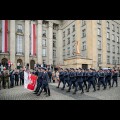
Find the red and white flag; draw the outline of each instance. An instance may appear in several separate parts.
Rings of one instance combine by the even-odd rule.
[[[31,24],[31,55],[36,55],[36,24],[32,23]]]
[[[8,50],[8,20],[2,20],[2,52],[6,53]]]
[[[36,82],[37,84],[37,79],[38,77],[37,76],[24,71],[24,88],[26,88],[26,89],[34,91],[35,90]]]

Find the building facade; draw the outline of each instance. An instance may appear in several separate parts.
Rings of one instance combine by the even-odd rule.
[[[120,30],[119,32],[120,26],[120,21],[118,20],[0,20],[0,60],[3,64],[8,60],[9,60],[14,64],[15,68],[18,61],[22,64],[20,65],[25,65],[29,63],[31,68],[33,68],[35,62],[36,63],[42,64],[43,62],[47,64],[48,65],[55,65],[65,67],[72,67],[79,68],[77,67],[86,68],[92,68],[90,67],[97,69],[101,67],[120,67]]]

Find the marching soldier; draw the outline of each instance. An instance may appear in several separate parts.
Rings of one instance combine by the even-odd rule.
[[[105,74],[103,70],[101,69],[99,73],[98,74],[98,90],[100,90],[100,85],[102,84],[104,87],[103,91],[104,90],[106,89],[105,80]]]
[[[76,94],[78,86],[79,86],[82,91],[81,94],[85,93],[84,92],[82,84],[83,84],[83,73],[81,69],[77,69],[78,71],[76,73],[76,79],[75,86],[75,90],[73,94]]]
[[[111,80],[112,74],[109,69],[108,71],[107,69],[106,75],[105,73],[105,78],[106,88],[108,83],[109,84],[109,88],[111,88]]]
[[[113,79],[112,86],[113,87],[115,81],[116,83],[116,87],[118,87],[118,74],[119,76],[118,71],[114,70],[112,78]]]
[[[64,73],[64,79],[63,88],[60,90],[64,90],[66,83],[67,83],[69,87],[69,78],[70,80],[69,75],[69,70],[67,68]]]
[[[87,72],[86,70],[81,71],[83,72],[83,81],[84,85],[86,88],[85,90],[87,90]]]
[[[61,82],[64,83],[64,72],[62,68],[61,67],[59,75],[60,80],[59,81],[57,89],[58,88],[59,88]]]
[[[70,76],[69,89],[68,88],[67,92],[70,92],[72,84],[75,88],[76,76],[76,74],[74,70],[75,69],[71,69]]]
[[[93,70],[91,68],[90,71],[88,73],[88,87],[87,91],[88,93],[91,86],[92,85],[94,89],[93,93],[94,92],[96,91],[95,84],[95,72],[91,71]]]
[[[43,67],[42,70],[43,74],[42,79],[43,79],[41,88],[38,93],[37,96],[41,96],[40,95],[45,87],[45,89],[46,89],[48,94],[46,95],[49,96],[50,96],[50,90],[48,82],[49,81],[48,74],[46,71],[46,68]]]

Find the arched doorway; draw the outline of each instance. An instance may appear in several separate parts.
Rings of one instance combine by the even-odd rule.
[[[23,62],[20,58],[19,60],[18,58],[17,63],[20,63],[20,66],[23,66]]]
[[[4,57],[1,61],[1,64],[4,66],[6,66],[8,62],[9,61],[5,58]]]
[[[36,61],[32,60],[30,62],[30,69],[34,69],[34,66],[35,62]]]

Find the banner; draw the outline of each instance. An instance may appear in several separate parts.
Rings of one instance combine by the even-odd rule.
[[[24,88],[30,90],[34,91],[37,81],[38,77],[35,75],[29,73],[25,71],[24,72]]]

